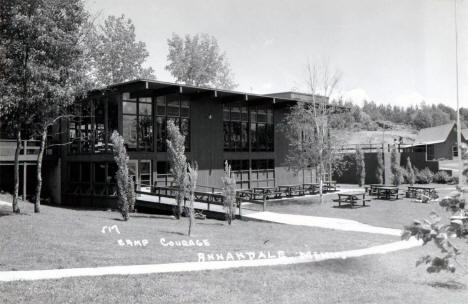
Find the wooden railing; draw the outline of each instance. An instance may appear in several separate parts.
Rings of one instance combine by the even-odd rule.
[[[39,152],[40,146],[40,140],[21,140],[21,146],[20,155],[19,157],[20,161],[32,161],[36,160]],[[7,161],[13,161],[14,159],[16,148],[16,140],[12,140],[2,139],[0,142],[0,160]]]
[[[139,195],[147,195],[154,196],[158,197],[158,202],[161,203],[161,197],[172,198],[176,198],[177,194],[180,190],[175,187],[170,186],[170,187],[157,186],[152,188],[149,192],[138,190],[139,186],[138,184],[135,184],[135,193]],[[210,211],[210,205],[215,205],[224,206],[224,195],[218,192],[211,192],[195,191],[194,194],[196,202],[207,203],[207,211]],[[264,194],[261,200],[255,199],[241,195],[239,190],[236,196],[236,206],[239,210],[239,216],[241,219],[242,213],[242,203],[250,203],[262,205],[264,212],[266,207],[266,202],[267,196]],[[186,198],[184,198],[184,206],[186,206]],[[218,189],[220,188],[212,187],[214,189]]]

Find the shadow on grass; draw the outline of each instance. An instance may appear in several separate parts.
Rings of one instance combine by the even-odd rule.
[[[216,223],[202,222],[198,221],[197,220],[196,225],[201,225],[216,226],[224,226],[224,223],[218,223],[214,222]]]
[[[185,236],[186,236],[186,234],[181,232],[167,231],[163,230],[165,231],[159,231],[165,233],[178,235]]]
[[[356,205],[352,206],[348,204],[345,205],[337,206],[336,205],[331,207],[334,207],[332,208],[343,209],[354,209],[370,207],[370,205],[363,206],[361,205]]]
[[[451,290],[461,290],[466,289],[467,286],[464,284],[456,281],[450,280],[449,281],[443,282],[438,281],[436,282],[430,282],[426,284],[429,285],[429,286],[437,288],[443,288]]]
[[[130,218],[143,218],[160,219],[164,219],[175,220],[177,219],[173,216],[155,215],[139,214],[135,214],[130,216],[132,217]]]

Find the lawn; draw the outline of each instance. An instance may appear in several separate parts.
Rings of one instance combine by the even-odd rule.
[[[428,251],[437,252],[431,247],[410,249],[389,254],[298,265],[237,269],[188,273],[129,276],[113,276],[22,282],[0,283],[0,299],[5,303],[244,303],[468,303],[467,271],[460,269],[457,273],[429,275],[422,268],[414,268],[416,259]],[[282,250],[289,256],[298,251],[336,251],[362,248],[399,240],[390,236],[248,221],[234,221],[232,227],[221,221],[212,220],[198,221],[192,239],[186,236],[188,222],[184,219],[179,221],[167,216],[135,213],[128,223],[121,221],[118,212],[67,209],[43,205],[40,214],[34,214],[32,204],[22,203],[23,215],[11,215],[7,206],[0,206],[0,270],[19,270],[183,262],[197,261],[197,252],[212,252],[271,251]],[[383,227],[400,228],[402,223],[428,213],[434,206],[411,203],[405,200],[395,202],[373,201],[369,208],[344,209],[332,208],[331,196],[327,196],[324,204],[320,205],[316,200],[296,201],[268,206],[269,211],[348,218]],[[196,247],[166,247],[160,243],[162,237],[165,241],[190,240],[208,240],[210,246]],[[123,247],[118,244],[119,239],[148,240],[146,247]],[[101,233],[102,227],[116,225],[121,233]]]

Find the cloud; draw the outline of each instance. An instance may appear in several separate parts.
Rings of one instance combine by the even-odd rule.
[[[440,103],[447,104],[447,102],[442,100],[427,97],[423,96],[420,92],[416,91],[409,91],[397,97],[394,102],[390,103],[393,105],[403,106],[405,107],[419,105],[423,102],[427,104],[438,104]]]
[[[341,97],[343,101],[347,102],[351,102],[354,104],[362,106],[365,100],[369,101],[372,100],[364,89],[360,88],[356,88],[348,91],[343,92],[339,94],[338,93],[338,97]]]

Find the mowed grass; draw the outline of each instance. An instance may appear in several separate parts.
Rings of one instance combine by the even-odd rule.
[[[112,276],[21,282],[0,283],[0,302],[9,303],[468,303],[468,279],[466,270],[459,268],[457,273],[428,275],[423,268],[415,268],[415,260],[424,254],[438,252],[431,246],[401,251],[389,254],[298,265],[236,269],[187,273],[128,276]],[[336,251],[362,248],[399,240],[396,237],[249,221],[234,221],[232,227],[221,221],[210,220],[198,221],[191,239],[208,240],[210,247],[163,247],[160,242],[161,237],[167,241],[190,240],[186,235],[188,222],[185,218],[179,221],[166,216],[143,214],[136,214],[127,222],[121,222],[118,212],[79,210],[43,206],[41,214],[34,214],[32,205],[23,203],[23,215],[11,215],[7,206],[0,207],[0,270],[45,269],[196,261],[198,252],[282,251],[289,255],[299,251]],[[368,224],[401,229],[401,224],[428,213],[434,206],[399,201],[395,202],[373,201],[369,208],[343,209],[332,208],[332,195],[326,197],[325,203],[321,205],[315,199],[270,205],[267,210],[274,211],[355,219]],[[119,247],[117,239],[149,240],[147,247]],[[102,226],[117,225],[121,233],[101,233]],[[402,204],[388,207],[384,204]]]
[[[357,206],[352,209],[345,205],[338,209],[338,203],[332,201],[337,198],[337,194],[331,193],[324,195],[324,203],[320,204],[318,195],[311,197],[302,197],[285,200],[272,201],[268,203],[268,211],[316,216],[342,218],[355,220],[360,222],[381,227],[402,229],[404,225],[410,224],[416,219],[428,218],[429,214],[433,211],[442,216],[448,215],[448,213],[436,203],[423,204],[418,202],[414,199],[404,198],[397,200],[393,200],[377,199],[373,196],[367,197],[372,199],[368,207]],[[455,186],[449,185],[432,184],[424,186],[434,186],[441,199],[442,198],[455,190]],[[342,191],[353,190],[359,190],[364,191],[364,189],[353,185],[341,185]],[[405,190],[407,185],[401,185],[400,188]]]

